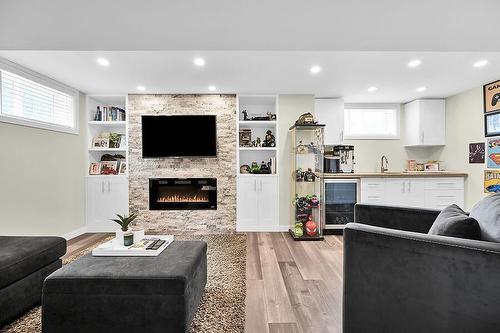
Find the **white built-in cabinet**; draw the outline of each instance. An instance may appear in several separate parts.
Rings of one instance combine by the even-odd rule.
[[[243,232],[248,231],[278,231],[278,209],[279,205],[278,196],[278,176],[239,176],[237,183],[238,190],[237,203],[237,231]]]
[[[335,98],[316,98],[315,103],[314,114],[317,121],[322,124],[327,124],[324,130],[324,145],[334,145],[343,144],[344,138],[344,103],[343,99]]]
[[[404,112],[405,114],[405,146],[436,146],[445,145],[446,141],[445,104],[445,100],[441,99],[431,99],[427,100],[418,100],[405,104]]]
[[[440,210],[451,204],[456,204],[464,209],[464,178],[458,177],[421,177],[417,178],[361,178],[361,203],[376,205],[401,206],[435,209]]]
[[[90,231],[98,232],[101,231],[112,231],[117,229],[117,224],[110,219],[116,219],[116,214],[124,215],[128,214],[128,180],[126,177],[114,176],[98,176],[96,177],[88,177],[86,190],[87,196],[86,200],[87,204],[87,226]]]

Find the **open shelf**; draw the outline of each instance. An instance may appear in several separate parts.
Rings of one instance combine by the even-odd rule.
[[[274,151],[278,149],[275,147],[238,147],[239,150],[246,151],[266,151],[264,150],[270,151]]]
[[[92,126],[98,126],[115,127],[119,127],[126,126],[126,121],[89,121],[88,124]]]
[[[276,125],[276,120],[262,121],[253,121],[249,120],[247,121],[243,120],[239,120],[239,123],[240,127],[245,127],[249,126],[254,127],[271,127]]]
[[[95,151],[100,152],[126,152],[127,150],[127,148],[89,148],[90,153],[91,152]]]

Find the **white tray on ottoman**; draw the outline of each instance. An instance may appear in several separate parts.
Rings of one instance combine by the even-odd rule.
[[[143,247],[134,247],[134,244],[130,246],[124,246],[119,244],[116,238],[109,241],[100,245],[92,250],[92,256],[137,256],[152,257],[157,256],[174,241],[174,235],[152,235],[150,236],[145,236],[141,241],[149,239],[160,239],[165,240],[165,243],[155,250],[150,249],[148,250]]]

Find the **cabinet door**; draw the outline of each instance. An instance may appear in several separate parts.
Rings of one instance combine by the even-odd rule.
[[[257,179],[258,193],[259,219],[259,229],[265,231],[276,231],[279,224],[278,215],[279,204],[278,199],[278,177],[258,177],[261,179]]]
[[[315,101],[315,109],[314,111],[316,119],[319,123],[328,124],[328,125],[324,130],[324,144],[327,145],[343,144],[344,116],[344,101],[341,99],[328,99],[330,98],[320,99],[316,98]]]
[[[104,179],[92,178],[88,178],[87,181],[86,191],[87,213],[87,224],[93,226],[97,226],[105,222],[105,220],[108,216],[108,205],[107,201],[108,197],[107,188],[107,183]]]
[[[110,220],[116,218],[116,214],[128,215],[128,180],[122,177],[114,179],[110,177],[100,178],[89,178],[87,181],[87,222],[89,226],[100,228],[99,231],[111,231],[117,228],[117,225]]]
[[[109,198],[109,213],[111,218],[115,218],[116,214],[125,215],[129,215],[129,207],[128,200],[129,196],[128,189],[128,181],[126,178],[114,179],[110,178],[107,183],[107,187]]]
[[[237,231],[258,231],[258,227],[259,223],[258,218],[258,206],[257,177],[247,176],[243,177],[239,177],[237,183]]]
[[[445,145],[445,101],[443,100],[438,99],[434,100],[424,100],[420,101],[421,105],[421,112],[420,119],[424,145]]]
[[[405,191],[406,190],[404,197],[404,205],[410,207],[414,207],[425,208],[425,183],[424,179],[406,179]]]
[[[401,178],[393,179],[387,179],[385,185],[385,204],[389,206],[406,206],[406,197],[405,199],[407,188],[407,183],[408,179]]]
[[[425,190],[425,202],[426,208],[432,209],[441,210],[448,206],[452,204],[456,204],[463,209],[464,207],[464,194],[463,190],[457,189],[459,190]]]

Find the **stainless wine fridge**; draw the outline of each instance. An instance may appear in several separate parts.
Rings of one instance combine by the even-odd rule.
[[[359,201],[360,195],[360,184],[359,179],[324,179],[324,214],[325,228],[324,232],[328,234],[342,234],[345,223],[354,222],[354,206]]]

